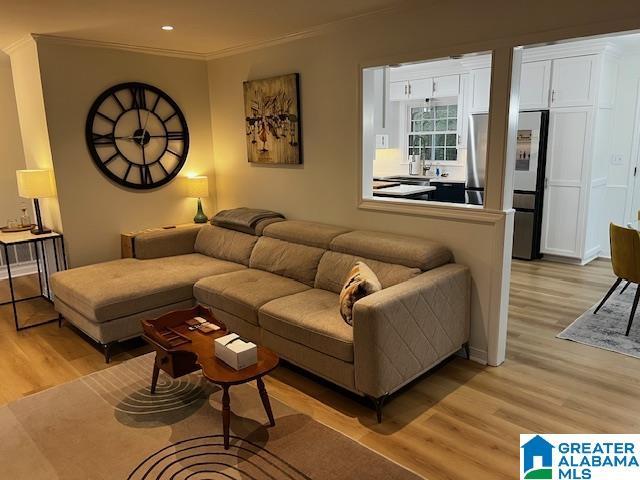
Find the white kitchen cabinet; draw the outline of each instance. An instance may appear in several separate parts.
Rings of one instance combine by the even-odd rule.
[[[551,73],[551,60],[541,61],[522,63],[520,87],[520,110],[536,110],[549,108],[549,97]]]
[[[431,98],[433,94],[433,78],[426,78],[420,79],[412,80],[408,82],[408,99],[413,100],[423,100],[427,98]]]
[[[489,112],[491,75],[491,68],[482,68],[480,69],[475,69],[471,71],[471,98],[470,113],[484,113]]]
[[[391,101],[400,101],[408,99],[408,82],[404,81],[400,81],[398,82],[390,82],[389,93],[389,97]]]
[[[582,258],[584,239],[584,200],[586,184],[585,171],[585,159],[590,158],[589,145],[589,138],[591,134],[593,109],[585,107],[551,110],[550,117],[545,185],[541,249],[542,253],[578,258]]]
[[[458,96],[460,89],[460,75],[449,75],[447,76],[435,77],[433,80],[433,91],[432,96],[433,98],[448,97]]]
[[[594,105],[594,101],[596,94],[595,79],[597,55],[586,55],[574,57],[558,59],[553,61],[551,89],[551,107],[570,107],[589,106]]]

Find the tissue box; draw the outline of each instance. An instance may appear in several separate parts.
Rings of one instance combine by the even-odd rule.
[[[257,363],[257,348],[255,344],[241,340],[237,334],[233,333],[215,339],[215,356],[237,371]]]

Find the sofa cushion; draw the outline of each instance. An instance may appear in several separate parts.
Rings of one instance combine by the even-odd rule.
[[[244,233],[212,225],[204,225],[200,230],[196,239],[194,248],[195,252],[212,257],[242,264],[248,266],[251,253],[258,239],[258,237]]]
[[[194,295],[199,302],[219,309],[237,316],[250,323],[258,326],[258,309],[266,303],[274,299],[304,291],[311,288],[294,280],[261,270],[251,269],[244,270],[205,278],[198,281],[194,287]]]
[[[193,286],[200,278],[247,268],[242,265],[208,257],[197,253],[146,260],[128,258],[76,268],[56,273],[51,278],[51,285],[55,296],[93,322],[100,323],[193,298]]]
[[[326,251],[319,248],[287,242],[269,237],[263,236],[258,241],[252,252],[249,264],[251,268],[263,270],[293,279],[313,287],[319,260]]]
[[[334,293],[319,289],[311,289],[303,292],[274,300],[261,307],[259,311],[259,321],[262,328],[272,333],[310,348],[347,362],[353,362],[353,329],[343,321],[339,311],[339,297]]]
[[[357,261],[364,261],[371,269],[379,279],[383,288],[389,287],[403,282],[420,274],[421,270],[418,268],[412,268],[401,265],[382,262],[379,261],[331,251],[327,251],[323,256],[318,267],[315,283],[315,287],[331,291],[339,294],[351,269]]]
[[[319,223],[295,220],[288,220],[267,226],[264,230],[264,235],[270,237],[294,243],[302,244],[319,248],[328,249],[331,242],[336,236],[350,231],[350,229]]]
[[[451,253],[448,249],[439,243],[421,238],[371,231],[353,231],[340,235],[332,240],[330,249],[334,251],[362,257],[419,269],[426,271],[448,263],[452,258]]]

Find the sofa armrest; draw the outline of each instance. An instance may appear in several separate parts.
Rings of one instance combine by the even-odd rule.
[[[196,238],[202,226],[196,224],[168,229],[156,229],[136,234],[133,239],[133,257],[140,259],[148,259],[171,256],[194,253],[194,247]]]
[[[363,298],[354,304],[353,329],[354,341],[355,385],[360,392],[376,398],[395,391],[459,349],[468,340],[470,312],[470,275],[467,267],[455,264],[448,264],[423,273],[416,277]]]

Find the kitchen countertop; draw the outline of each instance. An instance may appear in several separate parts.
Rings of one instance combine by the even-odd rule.
[[[402,184],[398,186],[379,189],[374,190],[374,196],[383,196],[406,197],[423,193],[436,190],[436,187],[432,186],[410,185],[406,184]]]
[[[401,177],[414,179],[420,181],[428,180],[433,183],[461,183],[466,184],[466,180],[455,179],[447,177],[432,177],[421,175],[407,175]],[[381,181],[387,181],[402,182],[402,180],[398,179],[401,175],[391,175],[393,176],[375,177],[374,176],[374,180]]]

